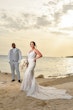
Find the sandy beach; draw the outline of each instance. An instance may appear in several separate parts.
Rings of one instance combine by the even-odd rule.
[[[46,101],[45,99],[45,101],[36,99],[31,97],[27,97],[25,93],[25,92],[20,91],[20,88],[21,84],[17,82],[17,79],[16,81],[12,83],[11,80],[11,74],[5,73],[1,73],[0,71],[0,110],[73,110],[73,99],[67,100],[62,99],[50,100]],[[67,76],[69,77],[61,78],[56,79],[58,78],[49,79],[41,78],[36,78],[36,79],[39,83],[40,85],[47,86],[53,86],[57,88],[66,89],[70,95],[73,95],[73,76]]]

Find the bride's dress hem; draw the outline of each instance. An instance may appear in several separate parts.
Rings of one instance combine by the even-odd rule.
[[[27,95],[28,96],[29,96],[42,100],[58,99],[72,99],[73,97],[73,96],[69,95],[66,90],[62,89],[58,89],[54,87],[48,87],[40,86],[36,81],[34,75],[34,70],[36,63],[35,61],[34,63],[34,57],[35,59],[36,55],[34,51],[32,51],[32,52],[28,54],[28,63],[29,63],[28,67],[25,72],[24,75],[24,76],[21,86],[21,90],[25,91]]]

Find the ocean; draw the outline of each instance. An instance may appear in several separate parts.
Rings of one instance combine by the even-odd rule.
[[[45,57],[38,59],[36,64],[35,71],[35,75],[36,77],[41,74],[44,75],[45,78],[50,77],[48,78],[55,77],[64,77],[68,75],[73,75],[73,58],[69,58],[55,57]],[[10,66],[8,62],[8,57],[5,55],[0,55],[0,71],[4,72],[11,73]],[[20,70],[20,71],[22,78],[25,71],[25,67],[24,70],[21,70],[21,67]],[[23,58],[25,58],[24,56]]]

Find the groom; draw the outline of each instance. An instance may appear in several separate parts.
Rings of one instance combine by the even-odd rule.
[[[12,48],[9,52],[8,57],[11,69],[12,77],[12,82],[16,81],[15,80],[15,69],[16,71],[19,84],[21,81],[20,82],[20,77],[19,64],[22,58],[21,52],[17,47],[16,49],[16,44],[14,43],[12,43]]]

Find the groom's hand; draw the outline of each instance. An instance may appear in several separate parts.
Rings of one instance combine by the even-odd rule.
[[[10,63],[10,60],[7,62]]]

